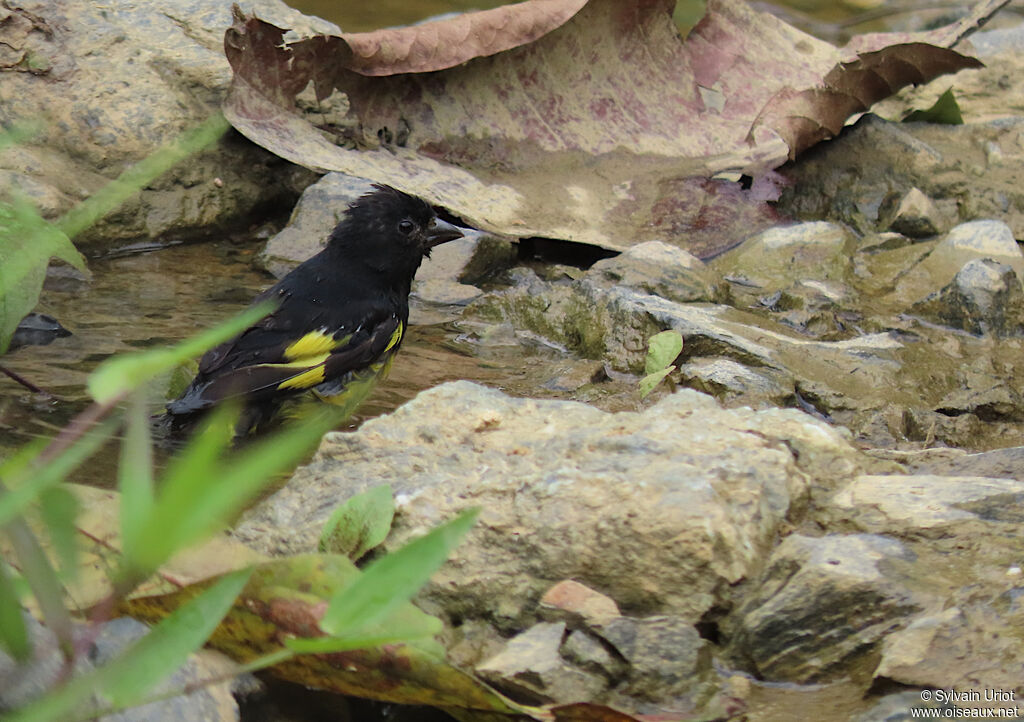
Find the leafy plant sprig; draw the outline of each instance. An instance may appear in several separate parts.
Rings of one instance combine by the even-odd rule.
[[[677,367],[673,364],[683,349],[683,338],[677,330],[667,330],[654,335],[649,339],[648,352],[645,363],[645,376],[639,381],[639,387],[642,398],[648,395]]]

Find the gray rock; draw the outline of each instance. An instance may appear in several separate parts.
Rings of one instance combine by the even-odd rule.
[[[708,644],[692,625],[677,617],[659,616],[639,619],[621,617],[609,623],[602,631],[602,636],[619,652],[629,665],[629,680],[624,691],[632,696],[652,700],[666,699],[683,695],[693,690],[711,672],[711,662]]]
[[[744,241],[741,245],[721,255],[710,263],[710,269],[724,277],[744,279],[763,291],[783,289],[798,281],[809,280],[839,281],[847,276],[851,267],[850,258],[856,247],[856,242],[849,230],[837,224],[825,222],[808,222],[795,225],[772,228]]]
[[[590,268],[586,276],[595,283],[601,285],[618,285],[678,302],[713,301],[714,293],[711,275],[704,263],[690,253],[675,246],[657,241],[649,241],[632,247],[618,256],[599,261]]]
[[[539,623],[511,639],[499,654],[476,667],[477,673],[490,683],[513,697],[529,704],[594,701],[608,686],[601,676],[585,672],[567,663],[559,654],[566,626],[561,623]]]
[[[55,636],[32,618],[25,616],[35,652],[29,664],[19,665],[0,650],[0,712],[14,709],[31,701],[52,688],[58,680],[63,668],[62,656],[57,649]],[[98,718],[107,722],[156,722],[169,719],[194,720],[206,722],[218,722],[240,719],[239,710],[227,683],[204,685],[187,695],[178,695]],[[131,645],[146,635],[150,628],[131,618],[118,618],[105,623],[94,637],[88,632],[92,645],[88,658],[80,657],[75,673],[82,675],[117,658]],[[228,670],[222,658],[212,659],[201,652],[191,655],[187,663],[153,691],[153,695],[185,687],[190,684],[224,675]],[[87,632],[84,627],[78,627],[75,633],[85,640]],[[93,698],[92,704],[103,705],[104,701]]]
[[[603,591],[617,603],[634,609],[669,612],[694,621],[762,562],[787,515],[803,504],[810,478],[829,488],[855,473],[862,458],[836,431],[804,414],[789,410],[722,410],[711,398],[688,390],[672,394],[644,412],[611,414],[574,402],[517,399],[464,381],[432,388],[388,416],[369,421],[353,434],[330,434],[315,458],[275,494],[251,510],[235,533],[246,544],[276,555],[315,549],[321,526],[340,501],[371,486],[391,483],[399,505],[394,530],[385,545],[389,550],[473,505],[485,509],[479,523],[421,595],[421,603],[463,618],[486,617],[518,629],[534,618],[535,601],[557,581],[570,578]]]
[[[327,174],[304,190],[293,211],[286,227],[268,241],[256,260],[258,265],[278,278],[282,277],[298,264],[313,256],[325,246],[329,234],[341,219],[350,204],[362,195],[372,190],[372,181],[336,172]]]
[[[552,391],[575,392],[588,385],[596,382],[605,378],[604,369],[602,362],[583,359],[567,359],[566,361],[556,363],[553,375],[542,384],[544,388]]]
[[[903,629],[896,631],[883,641],[881,660],[875,672],[876,677],[898,681],[904,684],[925,687],[945,687],[949,680],[948,673],[950,667],[955,663],[946,655],[957,638],[964,639],[965,618],[962,611],[955,606],[935,614],[919,616]]]
[[[1016,649],[1024,619],[1024,608],[1015,602],[1013,590],[1022,588],[1018,529],[1024,518],[1024,481],[1009,479],[920,475],[909,476],[862,476],[835,494],[826,507],[822,521],[823,525],[903,538],[916,560],[904,568],[899,583],[915,589],[915,594],[936,600],[884,639],[875,677],[915,686],[961,689],[970,688],[1013,689],[1024,674],[1024,663]]]
[[[1018,336],[1024,333],[1024,289],[1012,267],[989,258],[969,260],[960,270],[949,285],[914,305],[911,312],[939,323],[976,334],[990,334],[998,336]]]
[[[412,297],[419,302],[429,304],[441,306],[465,306],[483,295],[483,291],[474,286],[441,279],[415,280],[412,293]]]
[[[449,663],[462,669],[471,669],[501,652],[505,647],[507,641],[500,633],[484,620],[464,620],[460,625],[447,625],[440,636],[440,640],[444,645]]]
[[[883,642],[881,659],[875,672],[876,679],[933,689],[986,689],[1004,693],[1001,698],[964,702],[964,707],[1020,707],[1015,692],[1019,687],[1024,665],[1020,659],[1018,634],[1024,615],[1020,610],[1013,614],[1005,615],[996,609],[974,604],[968,608],[950,607],[940,612],[920,615],[904,628],[887,637]]]
[[[1024,26],[1018,24],[1014,26],[981,31],[971,35],[971,43],[980,58],[991,58],[1003,53],[1012,53],[1018,55],[1024,50]]]
[[[911,249],[904,249],[904,254],[916,254],[905,258],[893,267],[897,275],[891,280],[884,283],[896,287],[884,300],[904,310],[912,303],[920,301],[953,283],[955,277],[969,261],[980,259],[990,259],[1011,267],[1020,279],[1024,276],[1024,256],[1005,223],[997,221],[974,221],[958,225],[937,241],[917,244]],[[879,254],[876,258],[883,258],[885,254]]]
[[[786,538],[773,554],[762,577],[736,617],[737,630],[730,645],[734,652],[749,660],[757,674],[768,680],[800,682],[823,681],[842,677],[909,615],[919,611],[930,599],[912,590],[897,569],[913,562],[915,556],[898,540],[876,535],[835,535],[813,538],[795,534]]]
[[[1024,482],[1010,479],[921,475],[910,476],[862,476],[836,493],[830,503],[835,512],[865,531],[873,533],[924,536],[935,538],[951,536],[959,531],[966,535],[977,536],[983,527],[982,521],[1012,524],[1024,519]],[[1001,534],[995,527],[989,527],[990,533]]]
[[[935,235],[946,229],[947,225],[934,202],[918,188],[913,187],[901,198],[895,206],[890,217],[885,218],[880,221],[887,229],[911,238],[923,238]]]
[[[782,291],[778,291],[768,296],[760,296],[755,304],[747,304],[756,308],[761,307],[769,311],[772,319],[797,331],[802,335],[823,340],[830,340],[848,335],[847,323],[860,319],[861,313],[852,310],[856,296],[848,285],[835,282],[804,280],[796,283]],[[737,307],[744,300],[740,294],[734,293]]]
[[[32,651],[32,659],[19,663],[0,648],[0,712],[12,710],[25,705],[41,696],[58,682],[63,666],[63,658],[57,648],[57,637],[48,629],[28,614],[24,612],[23,617]],[[79,675],[91,670],[92,666],[85,658],[78,658],[75,671]]]
[[[602,675],[611,682],[616,682],[622,677],[625,671],[625,666],[622,661],[614,657],[599,640],[590,634],[581,630],[571,632],[562,646],[561,651],[562,656],[574,664],[589,672]]]
[[[885,250],[893,250],[906,247],[912,243],[911,239],[899,233],[893,232],[883,232],[881,233],[872,232],[865,234],[857,251],[865,253],[873,253]]]
[[[933,200],[941,216],[954,223],[982,218],[998,219],[1010,227],[1016,237],[1024,238],[1024,186],[1020,173],[1019,155],[996,163],[987,150],[991,143],[1005,149],[1018,148],[1017,141],[1024,119],[1019,117],[955,126],[890,122],[869,113],[835,140],[783,172],[793,181],[779,201],[780,212],[794,217],[833,219],[847,224],[862,234],[878,230],[885,199],[894,192],[901,196],[916,187]],[[991,100],[1017,91],[1005,87],[1008,77],[1020,84],[1019,73],[1009,72],[1002,63],[971,75],[985,75],[988,84],[976,91],[974,97]],[[995,108],[978,108],[979,114],[991,117]],[[895,100],[906,108],[906,95]],[[957,99],[964,100],[968,93],[960,92]],[[901,112],[890,108],[890,118]],[[928,101],[915,107],[929,107]],[[887,112],[876,105],[877,113]]]
[[[790,405],[795,394],[795,383],[793,377],[783,371],[764,367],[756,368],[749,367],[727,358],[712,358],[700,357],[680,367],[679,376],[684,385],[714,396],[727,405],[761,405],[784,406]]]
[[[987,477],[994,478],[1006,478],[1024,481],[1024,447],[1019,446],[972,454],[945,450],[952,453],[937,457],[931,456],[915,462],[913,468],[920,473],[928,473],[945,476]]]
[[[1006,258],[1017,262],[1024,257],[1011,229],[1006,223],[998,220],[977,220],[958,225],[949,231],[936,251],[940,252],[945,249],[970,253],[977,257]]]
[[[1013,377],[1007,377],[1005,367],[1001,368],[989,354],[980,355],[964,363],[953,373],[951,389],[940,398],[934,407],[937,412],[951,418],[958,418],[968,414],[988,422],[1005,421],[1018,421],[1024,418],[1024,400]]]
[[[38,132],[15,149],[0,156],[0,191],[11,186],[26,189],[50,219],[96,191],[131,165],[218,113],[232,75],[223,51],[223,33],[232,21],[230,5],[214,0],[183,0],[170,8],[121,0],[105,3],[101,10],[87,4],[40,0],[9,12],[0,30],[0,46],[33,60],[32,72],[5,72],[3,102],[5,125],[41,125]],[[292,202],[298,191],[315,176],[278,158],[231,133],[171,169],[75,240],[99,248],[141,239],[178,238],[241,221],[258,209]],[[331,32],[336,26],[304,17],[277,0],[255,0],[243,3],[244,9],[285,27]]]

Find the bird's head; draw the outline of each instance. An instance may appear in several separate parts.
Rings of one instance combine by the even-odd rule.
[[[424,200],[385,185],[374,185],[375,190],[360,197],[350,206],[346,215],[332,233],[329,242],[348,259],[360,262],[375,270],[411,280],[424,257],[429,257],[432,248],[463,236],[463,230],[437,217],[434,211]]]

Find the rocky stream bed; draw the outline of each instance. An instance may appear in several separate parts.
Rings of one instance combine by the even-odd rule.
[[[315,551],[320,528],[339,502],[370,487],[390,483],[399,507],[387,551],[474,505],[484,509],[477,525],[416,602],[447,622],[443,640],[451,662],[524,704],[594,702],[653,719],[910,720],[911,709],[1024,709],[1024,252],[1024,108],[1021,84],[1024,37],[1019,28],[980,34],[975,44],[988,67],[955,75],[966,125],[900,124],[870,114],[783,171],[790,184],[776,208],[791,221],[744,239],[724,254],[701,261],[665,237],[614,255],[568,244],[525,244],[482,233],[441,248],[416,280],[413,319],[420,326],[357,429],[329,434],[312,460],[246,514],[232,535],[269,556]],[[367,181],[331,174],[319,179],[232,135],[171,173],[81,239],[97,259],[92,282],[55,269],[40,309],[55,314],[77,336],[10,354],[4,364],[78,404],[85,372],[112,353],[188,335],[241,307],[256,289],[278,275],[308,256]],[[2,178],[23,188],[51,217],[217,105],[230,75],[219,49],[228,9],[200,0],[158,13],[121,1],[88,16],[63,3],[32,2],[32,14],[0,9],[0,40],[50,59],[49,87],[76,89],[59,103],[41,93],[38,73],[10,73],[0,87],[6,121],[53,112],[50,134],[0,157]],[[108,253],[128,242],[235,233],[290,206],[305,188],[289,224],[262,246],[234,242],[114,258]],[[28,417],[63,419],[59,406],[0,378],[2,433],[19,444]],[[685,342],[674,373],[645,400],[637,390],[650,336],[677,329]],[[285,14],[290,28],[303,21],[278,3],[254,3],[263,17]],[[927,104],[927,87],[886,102]],[[90,45],[54,55],[54,36]],[[224,269],[209,287],[191,278]]]

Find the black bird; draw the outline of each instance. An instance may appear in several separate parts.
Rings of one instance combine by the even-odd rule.
[[[236,432],[240,436],[256,429],[275,415],[283,403],[307,392],[353,411],[379,378],[387,374],[408,325],[410,287],[418,267],[434,246],[463,236],[461,229],[438,218],[427,202],[384,185],[374,185],[375,190],[357,199],[330,235],[325,248],[254,299],[254,304],[271,298],[279,303],[277,309],[236,337],[207,352],[200,360],[198,373],[181,397],[165,406],[174,428],[182,427],[217,404],[230,399],[241,401],[245,407]]]

